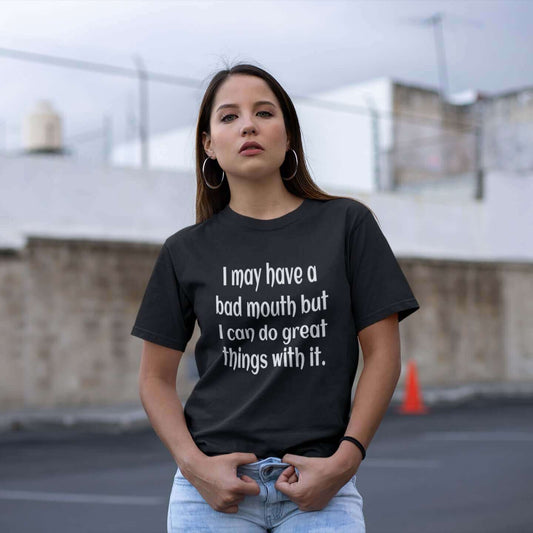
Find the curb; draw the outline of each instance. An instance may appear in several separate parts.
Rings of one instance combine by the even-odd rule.
[[[495,403],[514,403],[533,402],[533,382],[500,382],[494,383],[482,382],[465,384],[452,387],[423,387],[421,391],[423,402],[428,406],[437,408],[454,407],[464,405],[492,405]],[[399,406],[403,401],[405,392],[397,388],[395,391],[391,400],[391,406]]]
[[[28,408],[0,412],[0,433],[11,433],[21,431],[32,431],[62,429],[75,429],[99,432],[120,433],[150,429],[151,425],[143,407],[138,404],[128,404],[115,406],[91,406]],[[533,403],[533,382],[516,382],[514,383],[471,383],[453,387],[424,387],[421,391],[423,401],[428,407],[441,408],[478,405],[483,406],[499,404]],[[388,411],[391,414],[397,414],[396,407],[403,403],[404,391],[397,388],[392,397]]]
[[[0,433],[5,433],[23,431],[33,431],[57,429],[81,429],[91,431],[117,433],[146,429],[151,427],[147,416],[143,408],[133,407],[107,406],[97,407],[62,408],[46,408],[26,409],[0,413]]]

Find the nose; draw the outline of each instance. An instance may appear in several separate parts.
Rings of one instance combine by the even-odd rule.
[[[252,132],[256,133],[256,129],[255,126],[250,125],[242,128],[242,133],[245,135],[251,132]]]
[[[257,134],[256,127],[256,126],[253,121],[250,117],[248,117],[243,120],[243,125],[241,131],[241,133],[245,135],[252,132]]]

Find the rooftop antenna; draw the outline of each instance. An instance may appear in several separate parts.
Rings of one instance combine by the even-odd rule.
[[[438,12],[430,16],[422,18],[418,17],[410,17],[404,20],[408,23],[421,26],[432,26],[434,30],[434,34],[436,51],[438,68],[440,93],[441,101],[445,101],[448,95],[448,79],[445,54],[445,50],[443,26],[443,20],[445,16],[450,20],[458,20],[477,27],[482,27],[482,24],[478,21],[471,19],[454,15],[451,16],[440,12]]]

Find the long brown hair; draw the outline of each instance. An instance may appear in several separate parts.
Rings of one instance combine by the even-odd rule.
[[[230,202],[230,191],[227,178],[218,189],[211,189],[206,186],[202,173],[202,166],[206,157],[202,140],[202,132],[210,133],[210,118],[213,104],[218,89],[227,78],[234,74],[244,74],[259,77],[265,81],[278,99],[282,109],[286,130],[291,142],[291,149],[294,149],[298,157],[298,169],[293,179],[283,182],[288,191],[300,197],[305,198],[325,200],[339,198],[353,198],[345,196],[337,196],[331,195],[319,188],[312,178],[307,168],[302,143],[300,126],[295,108],[289,96],[273,76],[259,67],[250,64],[240,63],[217,72],[212,78],[205,92],[200,108],[196,132],[196,169],[197,183],[196,206],[196,223],[203,222],[221,210]],[[222,169],[219,165],[217,160],[211,160],[206,163],[205,171],[207,180],[213,185],[220,182],[222,175]],[[280,167],[281,176],[293,175],[295,162],[293,154],[288,152],[288,156]]]

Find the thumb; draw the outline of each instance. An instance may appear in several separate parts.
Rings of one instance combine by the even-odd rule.
[[[237,452],[232,453],[236,465],[246,464],[258,461],[258,460],[257,456],[253,453]]]
[[[282,462],[288,463],[296,467],[302,467],[304,464],[306,460],[305,456],[296,455],[292,454],[285,454],[282,458]]]

